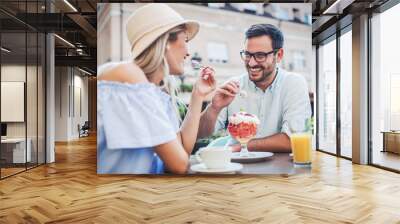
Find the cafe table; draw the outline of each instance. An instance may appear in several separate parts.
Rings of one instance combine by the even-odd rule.
[[[251,174],[274,175],[293,175],[303,173],[307,173],[311,171],[311,166],[299,166],[293,164],[292,156],[288,153],[274,153],[274,155],[270,157],[264,159],[263,161],[250,163],[241,163],[244,167],[239,171],[232,173],[228,174]],[[191,166],[199,163],[196,158],[193,154],[190,159],[190,164]],[[198,174],[190,169],[189,172],[191,174]],[[207,175],[215,175],[215,173],[207,173]],[[205,173],[200,173],[203,174]]]

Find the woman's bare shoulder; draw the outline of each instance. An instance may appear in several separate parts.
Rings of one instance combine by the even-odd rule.
[[[122,62],[110,69],[105,71],[104,73],[99,76],[98,80],[111,81],[124,82],[131,83],[148,82],[148,81],[145,75],[141,69],[137,65],[132,62]]]

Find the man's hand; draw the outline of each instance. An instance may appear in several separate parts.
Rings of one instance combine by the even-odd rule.
[[[229,81],[222,85],[221,87],[217,88],[216,92],[212,100],[211,106],[216,110],[218,110],[218,111],[227,106],[232,102],[235,97],[236,94],[240,91],[239,87],[239,83],[236,81]]]

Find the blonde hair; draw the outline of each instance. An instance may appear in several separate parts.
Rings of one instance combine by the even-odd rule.
[[[168,64],[166,57],[165,58],[166,47],[169,41],[176,41],[177,34],[186,30],[185,25],[180,25],[173,28],[161,36],[157,39],[147,48],[139,55],[134,59],[135,64],[139,66],[144,72],[148,79],[151,79],[150,75],[155,72],[161,65],[163,70],[164,75],[163,80],[163,84],[162,88],[171,96],[172,103],[179,119],[181,121],[179,114],[178,101],[177,97],[178,91],[177,87],[175,83],[175,79],[172,75],[171,77]]]

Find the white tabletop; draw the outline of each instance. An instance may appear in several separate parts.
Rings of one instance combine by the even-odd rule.
[[[263,174],[288,175],[292,175],[302,173],[307,173],[311,172],[311,167],[298,167],[294,166],[291,156],[287,153],[274,153],[273,157],[268,157],[263,161],[252,163],[242,163],[243,169],[236,174]],[[198,163],[195,157],[192,154],[190,161],[190,165],[194,165]],[[196,172],[190,171],[188,172],[192,174]]]

